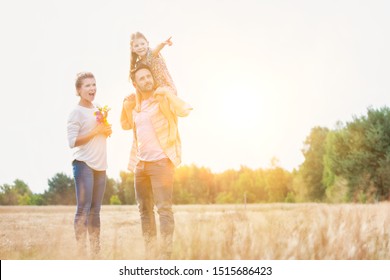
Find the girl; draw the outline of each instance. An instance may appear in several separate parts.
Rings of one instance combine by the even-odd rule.
[[[132,74],[138,64],[143,63],[149,66],[156,84],[156,87],[168,87],[170,91],[177,95],[177,91],[171,76],[168,71],[167,67],[163,58],[159,52],[167,45],[172,46],[171,37],[161,43],[153,50],[149,47],[149,43],[145,36],[141,32],[137,32],[132,34],[130,44],[131,49],[130,72],[129,78],[133,80],[134,78]],[[176,116],[172,114],[169,108],[168,101],[157,95],[156,99],[159,103],[159,107],[164,116],[168,119],[169,127],[169,132],[168,143],[173,145],[175,143],[177,132],[176,130],[177,126],[177,120]],[[139,113],[141,101],[138,93],[136,96],[136,105],[135,110]]]
[[[151,69],[154,79],[158,86],[167,86],[176,94],[176,89],[173,81],[168,71],[167,67],[163,58],[159,52],[167,45],[172,46],[171,37],[165,41],[161,43],[153,50],[149,47],[149,43],[145,36],[141,32],[137,32],[131,35],[131,40],[130,44],[131,50],[130,75],[129,78],[136,67],[137,63],[141,62],[148,65]]]
[[[96,93],[96,82],[93,74],[89,72],[84,72],[77,75],[75,85],[77,94],[80,98],[78,104],[69,115],[67,126],[67,135],[70,148],[74,148],[73,163],[72,161],[76,193],[76,197],[77,207],[74,222],[74,228],[79,250],[81,257],[85,254],[87,234],[88,233],[92,252],[94,257],[100,252],[100,211],[106,184],[106,170],[107,166],[106,143],[106,138],[112,134],[111,125],[101,121],[99,118],[98,109],[93,103]]]

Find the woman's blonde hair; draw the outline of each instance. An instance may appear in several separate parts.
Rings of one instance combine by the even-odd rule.
[[[79,89],[83,83],[84,80],[90,78],[95,79],[95,76],[90,72],[79,72],[81,73],[77,73],[75,83],[76,89]]]
[[[90,72],[80,72],[76,74],[75,85],[76,90],[76,94],[79,96],[78,90],[81,87],[84,80],[84,79],[91,78],[95,79],[94,75]]]

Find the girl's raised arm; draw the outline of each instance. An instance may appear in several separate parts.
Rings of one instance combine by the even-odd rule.
[[[171,46],[172,45],[171,38],[173,37],[169,37],[166,41],[163,42],[158,45],[157,46],[152,52],[154,56],[157,56],[162,49],[167,45]]]

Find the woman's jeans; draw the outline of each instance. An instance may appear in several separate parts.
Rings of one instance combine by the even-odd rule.
[[[106,184],[106,171],[97,171],[89,167],[85,162],[74,160],[72,164],[75,183],[76,192],[77,208],[74,221],[74,226],[76,239],[81,248],[79,249],[85,248],[87,233],[88,232],[92,252],[97,254],[100,250],[100,211],[101,207]]]
[[[161,256],[164,258],[169,258],[172,252],[172,243],[174,228],[174,218],[172,208],[173,179],[174,173],[174,164],[167,158],[154,162],[148,162],[140,161],[135,168],[135,189],[141,221],[147,258],[155,258],[156,235],[157,237],[156,224],[154,210],[154,205],[156,205],[160,223],[161,243]]]

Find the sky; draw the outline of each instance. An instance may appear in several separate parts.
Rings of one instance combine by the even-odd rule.
[[[152,47],[172,36],[173,45],[161,50],[181,98],[191,104],[194,109],[188,117],[178,120],[183,146],[182,164],[209,168],[213,173],[245,166],[255,169],[270,167],[272,158],[277,158],[280,166],[288,170],[297,169],[304,159],[301,151],[305,140],[314,126],[335,128],[337,122],[347,122],[366,113],[368,107],[378,108],[388,106],[390,63],[390,2],[370,0],[333,0],[321,1],[299,0],[249,0],[233,1],[211,0],[184,1],[176,0],[114,1],[84,0],[53,1],[47,0],[0,1],[0,91],[2,128],[0,134],[0,184],[12,184],[15,179],[22,179],[34,193],[41,193],[48,189],[47,181],[59,172],[72,176],[72,151],[67,144],[66,125],[68,116],[79,100],[75,94],[74,81],[76,73],[89,70],[95,74],[97,85],[96,103],[112,107],[108,118],[113,127],[113,135],[108,140],[108,176],[117,180],[121,171],[126,171],[132,140],[132,132],[121,130],[119,118],[123,98],[135,90],[128,80],[130,34],[137,31],[144,33]]]

